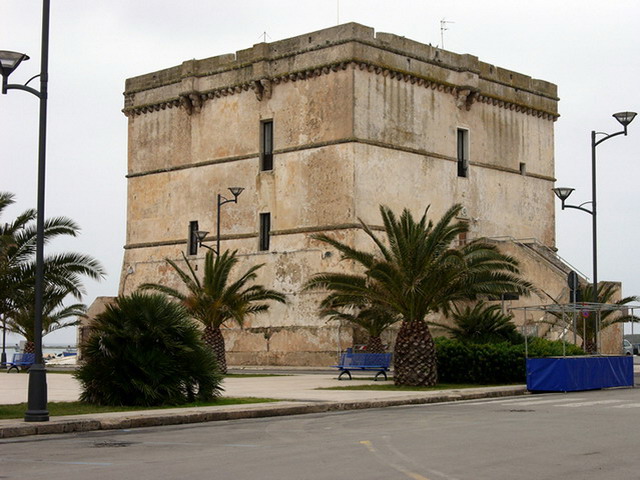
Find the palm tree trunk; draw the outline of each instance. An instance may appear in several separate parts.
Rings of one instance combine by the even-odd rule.
[[[583,340],[583,346],[582,346],[585,353],[592,355],[597,353],[597,345],[595,340],[591,339],[585,339],[587,340]]]
[[[385,349],[381,339],[379,335],[375,336],[371,335],[368,340],[366,347],[366,353],[385,353]]]
[[[424,321],[403,321],[399,330],[394,349],[394,383],[398,385],[419,386],[433,386],[437,384],[437,361],[435,345],[428,326]]]
[[[35,343],[32,341],[27,341],[24,346],[23,354],[24,353],[35,353]]]
[[[219,372],[222,374],[227,374],[226,356],[225,349],[225,341],[223,336],[219,327],[206,326],[203,333],[203,342],[212,349],[216,357]]]

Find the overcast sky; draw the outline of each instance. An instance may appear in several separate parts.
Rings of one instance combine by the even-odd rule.
[[[558,84],[561,116],[555,124],[557,186],[575,186],[571,204],[591,200],[590,130],[612,133],[621,129],[611,114],[623,110],[640,111],[640,3],[636,0],[565,0],[561,1],[465,0],[422,1],[414,0],[289,0],[226,2],[207,0],[104,0],[51,0],[46,216],[66,215],[82,225],[82,237],[54,244],[52,248],[91,254],[104,263],[109,275],[103,283],[88,282],[85,303],[90,304],[96,296],[116,296],[125,238],[127,118],[122,114],[124,79],[173,66],[193,58],[200,59],[244,49],[263,40],[275,41],[347,22],[354,22],[441,47],[441,19],[449,21],[444,36],[445,50],[476,55],[482,61]],[[640,202],[640,119],[629,126],[629,136],[616,137],[598,147],[599,280],[622,280],[624,295],[640,294],[638,209]],[[18,202],[1,222],[36,204],[38,101],[34,95],[14,90],[0,97],[0,190],[16,193]],[[40,71],[41,0],[0,0],[0,49],[24,52],[32,57],[11,76],[12,83],[23,83]],[[560,211],[557,205],[557,245],[561,256],[586,276],[591,276],[591,216],[576,210]],[[74,328],[45,337],[45,344],[75,342]]]

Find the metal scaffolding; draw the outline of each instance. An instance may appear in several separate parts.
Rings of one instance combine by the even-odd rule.
[[[525,338],[525,354],[528,359],[528,347],[529,335],[527,331],[531,324],[545,323],[550,325],[559,326],[562,328],[561,338],[563,342],[563,356],[566,355],[567,332],[572,331],[574,336],[573,340],[573,344],[577,344],[577,337],[580,331],[582,331],[581,337],[585,342],[586,322],[593,312],[596,314],[594,329],[595,329],[595,337],[596,355],[600,355],[601,345],[601,332],[602,312],[619,311],[630,312],[633,316],[635,310],[640,309],[639,305],[621,305],[587,302],[580,302],[578,303],[537,305],[532,306],[514,307],[509,310],[518,310],[524,312],[524,322],[522,326],[523,334]],[[549,314],[558,319],[554,322],[545,321],[535,322],[528,322],[527,312],[542,312],[546,315]],[[580,328],[580,320],[582,320],[582,330]]]

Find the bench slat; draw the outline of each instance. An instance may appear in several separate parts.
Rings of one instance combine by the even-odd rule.
[[[374,380],[377,380],[378,376],[382,375],[386,381],[387,377],[386,373],[389,369],[392,357],[392,353],[343,353],[341,357],[339,365],[332,365],[341,371],[338,380],[346,373],[351,380],[351,375],[350,371],[355,370],[363,371],[368,370],[378,371]]]
[[[391,363],[392,353],[345,353],[341,355],[340,364],[332,366],[343,370],[354,369],[365,369],[388,370]]]
[[[8,372],[14,369],[18,371],[20,367],[29,367],[35,363],[35,353],[17,353],[13,355],[11,362],[7,362],[4,366],[8,367]]]

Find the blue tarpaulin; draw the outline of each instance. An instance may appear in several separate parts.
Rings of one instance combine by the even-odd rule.
[[[627,386],[634,386],[633,361],[632,356],[597,356],[592,357],[567,357],[531,358],[526,360],[527,380],[527,387],[529,391],[575,391]]]

